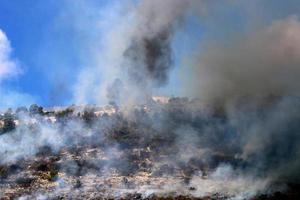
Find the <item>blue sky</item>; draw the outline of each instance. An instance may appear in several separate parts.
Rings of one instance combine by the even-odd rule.
[[[61,1],[53,0],[42,1],[30,0],[5,0],[0,2],[0,28],[6,35],[13,50],[11,54],[12,59],[17,60],[20,69],[22,73],[1,82],[1,88],[9,93],[14,92],[22,95],[24,94],[31,97],[29,101],[19,99],[14,101],[17,105],[7,102],[8,100],[2,94],[2,103],[0,98],[1,107],[8,105],[17,106],[35,102],[44,106],[67,105],[72,103],[73,93],[73,88],[82,67],[93,67],[96,59],[92,58],[92,51],[102,45],[100,41],[106,30],[99,28],[94,28],[102,21],[110,20],[111,18],[106,19],[100,12],[113,4],[120,3],[120,1],[92,1],[94,0],[84,1],[77,0],[75,1],[65,0]],[[193,48],[193,39],[201,36],[201,31],[194,26],[196,22],[191,21],[187,26],[188,29],[193,29],[191,36],[187,37],[183,32],[178,34],[174,41],[174,45],[181,48],[175,48],[174,54],[183,54]],[[177,75],[176,67],[172,73],[169,86],[161,91],[162,95],[166,90],[171,94],[175,93],[179,83]],[[179,64],[180,60],[175,56],[175,64]],[[101,74],[99,78],[101,81]]]
[[[75,22],[70,20],[72,13],[76,8],[75,1],[73,7],[68,6],[68,1],[62,1],[50,0],[44,1],[28,0],[24,1],[20,0],[5,0],[0,2],[0,28],[6,35],[10,42],[13,49],[12,56],[17,59],[22,69],[22,74],[13,78],[1,83],[10,90],[17,90],[18,92],[25,93],[32,95],[38,103],[45,106],[60,105],[70,103],[71,94],[70,87],[76,79],[78,69],[82,63],[80,59],[80,54],[83,50],[78,33],[74,24]],[[99,9],[108,2],[103,1],[98,1]],[[87,30],[82,30],[82,36],[89,37]],[[80,44],[80,52],[78,49]]]
[[[58,1],[39,1],[29,0],[27,1],[1,1],[0,6],[0,27],[6,34],[10,42],[13,49],[13,56],[19,61],[23,71],[21,75],[16,78],[5,82],[11,90],[15,89],[23,93],[27,93],[35,97],[38,103],[46,105],[52,104],[50,98],[52,88],[55,87],[49,77],[50,73],[57,76],[57,66],[55,66],[55,61],[64,62],[66,67],[73,62],[76,62],[76,55],[72,48],[66,48],[67,46],[61,43],[62,38],[64,38],[66,43],[70,44],[70,40],[66,36],[67,32],[64,30],[55,32],[55,23],[57,16],[61,11]]]
[[[96,90],[100,90],[102,82],[105,78],[102,72],[108,67],[105,61],[106,52],[105,45],[107,35],[111,34],[111,27],[121,24],[123,16],[122,12],[126,13],[126,9],[122,8],[126,2],[137,2],[133,0],[44,0],[1,0],[0,5],[0,29],[6,36],[12,50],[9,54],[10,59],[17,63],[20,72],[16,75],[7,77],[1,81],[0,76],[0,108],[11,106],[27,105],[35,102],[46,107],[58,105],[68,105],[76,102],[74,88],[82,86],[84,91],[90,98],[84,98],[83,103],[95,103]],[[282,18],[299,12],[298,0],[283,1],[277,0],[273,1],[269,0],[263,1],[258,0],[248,1],[223,1],[211,4],[215,8],[203,18],[192,16],[187,17],[188,21],[176,34],[173,41],[174,65],[168,85],[158,90],[158,94],[165,95],[180,95],[181,82],[179,75],[182,71],[182,58],[187,57],[206,40],[227,42],[231,35],[235,36],[238,33],[247,32],[249,28],[255,30],[255,26],[270,24],[273,20]],[[91,74],[90,80],[79,81],[80,77],[86,73]]]

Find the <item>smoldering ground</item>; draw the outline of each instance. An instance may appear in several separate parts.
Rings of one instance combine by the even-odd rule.
[[[1,190],[4,196],[17,197],[26,193],[29,199],[43,194],[47,198],[61,197],[66,198],[76,198],[89,196],[118,198],[125,197],[130,194],[138,194],[143,198],[184,195],[190,198],[213,196],[217,198],[250,198],[256,195],[286,190],[289,184],[297,184],[299,180],[298,171],[299,162],[298,123],[300,106],[298,99],[290,98],[272,102],[263,109],[243,108],[227,115],[212,109],[198,101],[178,98],[173,98],[166,104],[155,103],[135,108],[133,113],[124,115],[121,110],[109,114],[108,108],[102,115],[96,116],[100,108],[87,107],[79,116],[75,108],[50,114],[45,111],[38,115],[22,116],[23,124],[19,124],[16,129],[1,135],[1,182]],[[46,121],[49,116],[56,118],[55,122]],[[35,121],[34,125],[28,122]],[[13,195],[8,191],[14,191]]]

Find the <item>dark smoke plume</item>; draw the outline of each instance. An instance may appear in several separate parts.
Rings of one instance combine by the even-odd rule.
[[[141,84],[141,87],[147,86],[148,82],[154,86],[161,86],[167,83],[169,71],[171,67],[172,63],[172,59],[170,43],[171,38],[171,30],[167,30],[162,32],[158,33],[151,38],[146,37],[137,40],[133,40],[130,46],[124,53],[125,60],[127,61],[126,64],[130,81],[136,84]]]
[[[171,46],[174,33],[180,26],[180,24],[184,19],[184,17],[189,6],[192,1],[188,0],[180,1],[179,0],[173,1],[169,0],[161,2],[157,0],[151,1],[148,0],[139,2],[135,10],[135,14],[136,20],[130,28],[129,44],[123,54],[123,63],[120,70],[124,72],[119,78],[127,88],[120,95],[124,102],[123,93],[127,94],[129,90],[133,90],[137,93],[133,99],[134,102],[147,100],[152,94],[152,89],[167,85],[170,71],[172,68],[173,58]],[[114,99],[108,98],[111,101],[119,101],[118,99]],[[112,86],[109,87],[111,90]]]

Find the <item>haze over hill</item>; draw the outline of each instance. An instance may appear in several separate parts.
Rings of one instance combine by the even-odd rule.
[[[23,81],[19,87],[14,87],[14,80],[27,75],[26,69],[14,54],[13,44],[4,30],[0,29],[0,106],[3,111],[0,116],[0,198],[7,199],[54,199],[58,198],[73,199],[91,198],[140,199],[266,199],[299,198],[300,170],[300,101],[299,96],[300,76],[300,3],[294,0],[282,1],[248,1],[166,0],[114,1],[99,9],[98,4],[78,0],[74,3],[66,0],[62,5],[69,9],[63,9],[58,21],[72,23],[77,45],[72,46],[61,32],[62,45],[81,53],[70,69],[67,65],[57,71],[56,66],[61,66],[60,59],[48,60],[53,66],[46,68],[45,75],[54,77],[42,81],[52,81],[53,86],[47,99],[57,99],[59,103],[46,109],[36,104],[42,95],[37,92],[22,92],[21,87],[39,88],[39,84],[34,84],[35,78],[43,79],[39,76],[29,77],[30,82]],[[38,59],[47,58],[36,54]]]

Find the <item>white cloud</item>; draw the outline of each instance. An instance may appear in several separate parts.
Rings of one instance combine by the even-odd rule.
[[[9,40],[4,32],[0,29],[0,109],[5,109],[8,107],[14,107],[22,105],[28,105],[34,102],[35,101],[33,97],[31,95],[11,89],[12,88],[6,88],[3,83],[5,79],[6,80],[14,76],[15,76],[19,75],[22,70],[18,63],[18,61],[12,57],[11,52],[12,54],[12,48]]]
[[[0,82],[4,79],[11,76],[18,74],[20,72],[20,68],[18,65],[17,61],[11,58],[11,54],[12,50],[10,43],[5,33],[0,29]]]

